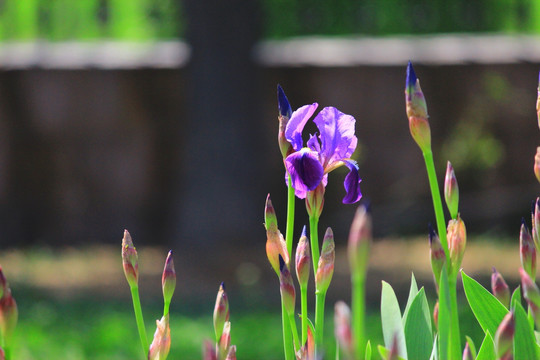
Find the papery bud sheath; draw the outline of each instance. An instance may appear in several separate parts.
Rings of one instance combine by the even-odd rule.
[[[451,268],[454,273],[458,271],[461,265],[466,245],[466,229],[464,223],[458,214],[457,218],[449,221],[447,229],[447,236],[450,259],[452,268]]]
[[[293,281],[292,276],[286,264],[281,256],[279,257],[280,269],[280,289],[281,295],[283,302],[284,307],[288,315],[294,314],[295,304],[295,289]]]
[[[148,356],[148,360],[165,360],[169,353],[171,342],[169,323],[169,315],[167,314],[160,319],[162,320],[156,320],[156,331],[152,342],[149,349]]]
[[[528,229],[523,219],[520,230],[520,258],[522,266],[529,275],[534,281],[536,276],[536,249],[531,234]]]
[[[494,340],[495,347],[496,353],[496,358],[500,360],[513,360],[513,340],[515,332],[515,320],[514,313],[511,311],[504,317],[496,332]]]
[[[224,323],[229,320],[229,304],[227,295],[225,289],[225,284],[222,282],[220,285],[217,296],[213,315],[213,319],[216,342],[220,340],[223,330]]]
[[[530,310],[533,316],[538,327],[540,327],[540,291],[537,285],[533,281],[526,271],[522,268],[519,269],[520,274],[522,287],[523,291],[523,295],[526,300]]]
[[[122,242],[122,255],[123,267],[126,278],[128,283],[130,287],[134,287],[138,286],[138,255],[133,243],[131,236],[127,230],[124,230],[124,236]]]
[[[459,194],[459,190],[457,181],[454,170],[450,162],[448,160],[447,168],[444,185],[444,190],[445,200],[452,219],[456,219],[458,214]]]
[[[409,121],[409,127],[412,136],[423,152],[431,151],[431,139],[430,126],[428,120],[427,107],[425,99],[418,80],[411,63],[409,61],[407,68],[406,86],[405,90],[406,110]]]
[[[310,273],[311,263],[310,245],[306,233],[306,227],[304,226],[301,236],[296,249],[296,254],[295,261],[297,278],[301,288],[307,287]]]
[[[278,229],[276,214],[269,195],[267,197],[265,208],[265,224],[267,235],[266,249],[268,260],[278,276],[280,275],[279,262],[279,256],[281,256],[288,265],[289,261],[289,256],[284,238]]]
[[[324,237],[316,275],[316,291],[322,293],[326,293],[332,278],[334,270],[335,252],[335,246],[333,233],[330,227],[326,232]]]
[[[493,266],[493,270],[491,278],[491,287],[493,295],[507,308],[509,308],[510,302],[510,291],[508,286],[501,274]]]
[[[176,282],[176,276],[172,254],[172,250],[169,252],[165,262],[164,269],[162,275],[162,287],[163,295],[165,303],[170,303],[175,290]]]

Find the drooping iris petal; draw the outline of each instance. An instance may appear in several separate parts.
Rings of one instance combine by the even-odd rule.
[[[285,131],[285,135],[286,139],[290,142],[293,147],[294,151],[299,151],[303,147],[302,132],[306,123],[313,114],[318,107],[318,103],[314,103],[310,105],[305,105],[293,112],[287,124]]]
[[[358,172],[359,168],[356,162],[352,160],[343,160],[344,164],[348,167],[350,171],[345,178],[344,185],[347,195],[343,198],[342,202],[346,204],[351,204],[356,202],[360,200],[362,196],[360,189],[360,184],[361,180]]]
[[[302,149],[288,156],[285,161],[285,165],[288,173],[291,177],[292,181],[292,185],[295,190],[295,193],[297,197],[302,199],[306,197],[306,193],[316,188],[323,178],[323,174],[324,172],[317,153],[307,148],[302,148]]]
[[[320,133],[321,147],[321,161],[325,167],[333,162],[342,160],[350,157],[356,148],[357,144],[357,138],[355,135],[355,121],[354,117],[343,113],[333,107],[326,107],[315,117],[314,121],[318,128]]]

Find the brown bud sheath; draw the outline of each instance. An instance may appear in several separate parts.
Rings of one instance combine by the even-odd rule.
[[[225,284],[222,282],[220,285],[217,296],[213,315],[213,319],[214,327],[216,342],[218,342],[222,335],[223,329],[225,322],[229,320],[229,304],[227,295],[225,289]]]
[[[522,220],[522,224],[520,230],[520,258],[523,269],[525,270],[534,281],[536,277],[536,250],[531,234],[528,229],[526,225],[524,220]]]
[[[128,283],[131,287],[138,286],[138,255],[129,232],[125,229],[124,236],[122,242],[122,255],[123,267],[126,278]]]
[[[306,234],[306,227],[304,226],[301,236],[296,249],[296,254],[295,261],[297,278],[301,288],[303,287],[307,287],[308,282],[310,273],[311,261],[310,246],[309,241]]]
[[[169,323],[169,318],[168,314],[161,318],[161,320],[156,320],[156,331],[152,342],[149,349],[148,356],[148,360],[165,360],[169,353],[171,342]]]
[[[491,286],[493,295],[507,308],[509,308],[510,302],[510,291],[508,286],[501,274],[493,266],[493,270],[491,278]]]
[[[283,237],[278,228],[276,214],[269,195],[268,194],[265,209],[265,224],[267,235],[266,250],[268,259],[279,278],[280,271],[279,268],[279,255],[284,259],[285,263],[289,264],[289,256],[284,238]]]
[[[295,304],[295,289],[293,281],[292,276],[286,264],[281,256],[279,257],[280,267],[280,288],[281,296],[283,300],[283,305],[288,315],[290,316],[294,314]]]
[[[447,229],[447,238],[450,257],[452,268],[452,272],[457,272],[460,268],[463,257],[465,251],[466,243],[466,229],[464,223],[458,214],[457,218],[450,220]]]
[[[334,269],[335,254],[335,250],[334,237],[331,228],[328,228],[326,232],[324,237],[315,280],[316,280],[316,292],[326,293],[332,278]]]

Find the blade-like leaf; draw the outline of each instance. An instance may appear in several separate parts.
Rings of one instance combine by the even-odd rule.
[[[517,301],[513,301],[512,306],[514,310],[515,318],[515,327],[514,342],[513,346],[514,350],[514,359],[539,359],[540,355],[534,333],[534,328],[530,324],[528,320],[527,315],[521,304]]]
[[[371,360],[372,354],[372,352],[370,340],[368,340],[366,345],[365,354],[365,359],[367,360]]]
[[[430,358],[430,360],[437,360],[439,359],[438,352],[438,345],[437,347],[438,341],[438,335],[435,335],[433,343],[432,350]]]
[[[468,336],[466,336],[466,341],[469,345],[469,348],[471,352],[473,358],[476,358],[477,354],[476,348],[474,343],[472,339]]]
[[[385,345],[387,348],[391,348],[394,338],[397,337],[397,342],[399,351],[399,355],[405,359],[407,359],[407,352],[404,331],[399,305],[393,289],[389,284],[382,280],[381,309],[381,313],[382,327]]]
[[[430,311],[424,289],[422,287],[411,303],[405,321],[404,329],[407,348],[407,354],[408,358],[418,360],[429,360],[433,344],[433,335],[432,333]]]
[[[476,360],[495,360],[496,357],[494,344],[493,339],[489,331],[485,332],[485,336],[476,358]]]
[[[469,304],[472,311],[483,330],[494,334],[504,317],[508,313],[508,309],[493,295],[475,280],[468,276],[462,271],[462,276],[464,291]]]
[[[405,324],[405,319],[409,310],[411,304],[418,292],[418,288],[415,277],[414,278],[414,273],[411,273],[411,282],[408,299],[407,302],[403,315],[402,320],[403,318],[403,324]]]
[[[439,291],[439,312],[438,319],[439,341],[439,360],[449,360],[450,334],[451,320],[450,298],[446,266],[444,266],[441,272]]]
[[[510,304],[514,304],[514,302],[521,304],[521,295],[520,286],[518,286],[514,291],[512,294]]]

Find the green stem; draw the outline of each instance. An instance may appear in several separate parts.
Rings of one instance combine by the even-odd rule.
[[[285,359],[288,360],[294,360],[294,351],[291,336],[291,331],[290,322],[282,300],[282,321],[283,339]]]
[[[170,301],[165,301],[164,304],[163,316],[165,317],[169,312],[170,306]]]
[[[319,218],[315,216],[311,217],[311,215],[309,219],[310,227],[310,239],[312,259],[314,272],[314,276],[316,276],[318,267],[319,257],[320,257],[318,235],[318,224]]]
[[[139,295],[138,286],[131,286],[131,292],[133,303],[134,312],[141,343],[146,358],[148,356],[148,352],[149,348],[143,317],[140,300]]]
[[[322,344],[323,346],[324,318],[325,302],[326,292],[321,292],[317,290],[315,296],[316,294],[315,315],[315,354],[316,358],[319,358],[321,354]]]
[[[292,254],[293,233],[294,229],[295,209],[295,191],[292,185],[292,180],[290,174],[289,177],[288,188],[287,215],[286,238],[286,246],[290,257]]]
[[[303,346],[306,344],[307,336],[308,319],[307,308],[307,286],[302,286],[300,287],[301,297],[301,327],[302,325],[301,332],[302,330],[301,337],[301,345]]]
[[[358,271],[352,274],[352,330],[354,339],[353,340],[355,344],[356,358],[360,359],[364,359],[365,341],[365,274]]]
[[[438,233],[445,255],[447,264],[450,264],[449,252],[446,234],[446,224],[442,204],[441,196],[437,180],[432,152],[431,150],[423,152],[424,158],[428,175],[429,182],[432,198],[436,219]]]
[[[295,350],[299,350],[301,347],[298,335],[296,324],[295,320],[294,313],[292,313],[288,315],[290,324],[291,331],[293,336],[295,348]]]
[[[450,308],[451,312],[450,317],[450,326],[449,359],[458,359],[462,357],[461,350],[461,345],[460,330],[458,313],[457,302],[457,274],[451,273],[448,279],[449,286],[450,304]]]

